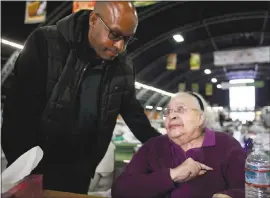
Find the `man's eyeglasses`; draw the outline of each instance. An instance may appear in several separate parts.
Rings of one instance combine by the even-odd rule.
[[[108,31],[109,31],[108,38],[114,41],[117,41],[124,40],[124,41],[126,45],[129,44],[130,44],[136,40],[137,40],[137,39],[131,36],[123,36],[118,34],[109,28],[107,24],[104,21],[101,16],[97,13],[95,13],[96,15],[100,20]]]

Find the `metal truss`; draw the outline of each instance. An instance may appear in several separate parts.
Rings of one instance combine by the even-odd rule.
[[[211,69],[212,73],[206,76],[204,73],[204,70],[202,69],[196,71],[192,71],[190,70],[184,74],[180,75],[172,80],[173,81],[170,81],[164,86],[162,88],[167,90],[173,88],[171,87],[185,79],[183,78],[189,79],[190,82],[195,82],[199,80],[199,79],[203,77],[204,79],[209,80],[213,77],[220,78],[221,75],[224,80],[224,76],[223,67],[215,67]],[[245,65],[234,65],[226,66],[226,69],[231,71],[232,72],[236,70],[240,70],[241,68],[241,71],[250,69],[254,71],[254,65],[258,68],[257,71],[258,76],[263,77],[268,77],[270,74],[270,65],[268,64],[247,64]],[[154,93],[146,102],[145,105],[149,105],[159,94]],[[204,65],[207,66],[211,67],[214,65],[211,63]],[[144,90],[144,91],[145,92],[140,94],[145,94],[148,90]],[[229,79],[226,75],[225,81]]]
[[[180,75],[176,78],[175,78],[171,81],[165,85],[166,86],[162,88],[166,89],[170,87],[170,86],[186,76],[193,72],[189,70],[188,72]],[[169,76],[169,75],[173,73],[169,71],[167,71],[162,73],[150,84],[152,85],[156,85],[165,78]],[[140,90],[137,94],[136,97],[138,98],[136,99],[140,99],[145,93],[147,93],[148,90],[142,89],[144,90]],[[206,57],[210,58],[212,56],[212,52],[205,54],[201,57]],[[185,61],[184,64],[188,64],[189,60],[187,61]],[[179,71],[179,69],[175,70],[174,71],[174,72]],[[212,64],[208,64],[212,66],[214,64],[210,63]],[[182,62],[181,66],[183,64]]]
[[[172,7],[176,6],[180,4],[183,4],[184,2],[179,1],[176,1],[172,2],[160,2],[151,6],[144,11],[143,12],[139,12],[138,14],[139,18],[139,22],[140,22],[158,13],[168,9]]]
[[[218,81],[222,76],[222,79],[226,79],[224,76],[222,68],[217,67],[213,69],[211,74],[207,75],[207,78],[203,73],[203,71],[198,72],[197,75],[192,78],[189,78],[194,82],[198,81],[203,75],[203,77],[204,79],[209,80],[213,77],[218,78]],[[270,74],[270,65],[265,64],[257,67],[261,69],[258,69],[257,74],[261,77],[268,77]],[[228,66],[227,69],[229,70],[230,68],[230,72],[227,73],[241,71],[256,71],[253,68],[253,66],[250,66],[242,67],[242,70],[234,69],[233,71],[232,67]]]
[[[164,87],[162,88],[167,89],[171,88],[170,87],[178,82],[185,77],[189,78],[191,77],[189,76],[199,71],[190,71],[189,69],[189,71],[174,78]],[[172,73],[176,72],[183,68],[184,67],[177,67],[177,69],[173,71],[165,71],[161,73],[155,79],[150,85],[155,86],[164,79],[169,77]],[[165,55],[154,61],[147,67],[146,66],[143,72],[143,76],[145,76],[149,72],[155,67],[156,67],[159,62],[166,58],[166,55]],[[220,36],[214,39],[218,41],[239,37],[241,33],[235,33],[233,34]],[[202,60],[210,60],[213,55],[213,52],[207,52],[209,53],[201,54],[202,62],[204,61]],[[212,62],[207,64],[203,64],[201,69],[209,68],[213,68],[214,66]],[[142,91],[139,91],[137,96],[139,99],[149,90],[141,90]],[[200,43],[204,43],[209,42],[209,39],[207,39],[203,41],[199,41],[193,44],[193,45],[197,45]],[[184,52],[184,51],[183,47],[181,47],[175,51],[175,53]],[[182,65],[188,65],[189,61],[190,60],[187,60],[178,64]],[[258,36],[261,34],[258,32],[253,32],[254,36]],[[230,66],[226,68],[226,74],[224,71],[224,67],[220,67],[222,68],[225,75],[226,75],[227,71],[227,69],[231,68]],[[140,77],[138,78],[142,78],[142,74],[140,71],[140,73],[136,75]],[[270,32],[264,35],[270,36]],[[238,64],[237,68],[241,67]],[[201,71],[203,70],[198,70]]]
[[[269,16],[269,12],[267,12],[266,11],[265,16],[262,28],[261,34],[260,41],[259,45],[262,45],[264,41],[264,34],[268,20]]]
[[[159,107],[163,105],[163,104],[169,100],[170,100],[170,97],[166,96],[163,96],[154,107],[152,111],[150,112],[149,119],[151,119],[156,112],[157,111],[157,107]]]
[[[130,54],[130,57],[134,59],[140,55],[142,53],[162,42],[168,39],[175,33],[179,32],[183,33],[195,30],[199,28],[205,27],[206,22],[208,26],[211,25],[228,22],[233,21],[241,20],[265,18],[265,12],[245,12],[247,13],[240,12],[242,13],[226,14],[228,15],[218,16],[214,17],[205,19],[204,22],[200,21],[185,25],[185,26],[178,27],[159,36],[145,44],[140,47]],[[268,17],[266,18],[269,18],[269,14]]]
[[[257,78],[254,77],[254,70],[252,74],[250,69],[250,74],[244,76],[244,78],[247,78],[258,79],[258,78],[262,80],[265,79],[266,75],[264,72],[259,72],[255,75],[257,75]],[[216,75],[216,79],[217,77],[220,81],[221,82],[226,82],[227,80],[228,79],[223,77],[225,76],[221,74],[220,75]],[[238,78],[231,77],[229,80],[238,79]],[[269,72],[268,75],[269,77]]]
[[[160,98],[157,103],[154,107],[152,113],[151,115],[150,113],[150,118],[152,118],[152,117],[157,110],[157,107],[163,107],[165,106],[165,102],[168,102],[170,99],[170,97],[168,97],[164,96]],[[212,74],[214,74],[211,76],[220,79],[218,80],[223,82],[228,80],[227,77],[224,77],[222,66],[221,68],[217,68]],[[259,72],[258,70],[257,76],[261,78],[266,77],[268,77],[270,74],[269,66],[265,65]],[[161,94],[155,93],[144,103],[144,106],[149,105],[156,99],[161,96],[159,95]],[[197,82],[201,82],[202,81],[198,79],[200,79],[202,75],[197,75],[197,78],[195,78],[194,77],[193,82],[199,81]],[[209,74],[209,78],[206,79],[205,77],[202,78],[206,81],[209,81],[211,77]],[[248,77],[252,78],[255,76],[249,75],[251,76],[245,76]],[[254,70],[246,70],[249,71],[253,71],[254,73]]]
[[[183,53],[187,53],[193,49],[194,49],[201,46],[203,47],[204,46],[210,42],[209,38],[208,38],[204,40],[200,40],[190,44],[181,45],[173,51],[171,53],[181,54]],[[167,56],[167,54],[166,54],[162,56],[161,56],[157,59],[153,61],[145,67],[141,71],[136,74],[137,78],[142,78],[142,79],[150,72],[155,68],[160,65],[159,63],[166,60]],[[222,35],[211,38],[216,42],[231,41],[232,39],[236,39],[240,38],[243,33],[242,32],[239,32],[230,34],[226,35]],[[251,32],[254,36],[259,38],[261,33],[262,32]],[[266,32],[265,36],[270,37],[270,32]],[[184,62],[181,62],[181,66],[183,63]]]
[[[217,45],[216,44],[216,43],[212,36],[208,27],[207,21],[206,23],[204,19],[203,22],[203,23],[205,27],[207,33],[211,43],[214,50],[214,51],[218,51],[219,50]],[[226,67],[223,66],[223,69],[225,76],[227,72],[226,70]]]
[[[150,98],[144,103],[144,106],[150,105],[154,100],[160,96],[160,94],[159,93],[156,93],[152,94]]]

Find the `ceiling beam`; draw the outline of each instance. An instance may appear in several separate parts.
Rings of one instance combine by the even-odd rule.
[[[199,80],[197,79],[205,79],[209,81],[214,77],[217,78],[221,76],[223,76],[225,80],[224,74],[222,68],[218,69],[218,67],[215,71],[214,69],[211,74],[207,75],[202,74],[202,71],[201,73],[197,73],[197,75],[190,77],[189,78],[191,82],[195,82]],[[270,68],[269,66],[265,66],[260,69],[258,69],[258,73],[260,77],[261,76],[268,77],[270,74]],[[247,67],[246,70],[242,70],[243,72],[248,71],[255,71],[252,68],[248,69]],[[235,71],[230,71],[233,72]],[[226,80],[228,80],[227,78]]]
[[[261,34],[260,41],[259,45],[262,45],[264,41],[264,34],[268,20],[269,12],[267,12],[266,11],[265,16],[263,23]]]
[[[258,72],[257,75],[256,79],[254,76],[250,75],[250,76],[248,75],[243,78],[250,78],[260,80],[264,80],[268,79],[265,77],[267,77],[265,73],[263,72]],[[215,77],[220,81],[218,82],[227,82],[228,80],[223,74],[220,74]],[[229,79],[229,80],[238,79],[240,78],[233,78]]]
[[[53,25],[58,21],[64,17],[69,11],[70,10],[72,10],[72,3],[69,4],[61,10],[60,10],[58,14],[47,23],[47,25]]]
[[[138,13],[139,22],[140,22],[156,14],[166,10],[172,7],[174,7],[180,4],[181,4],[185,3],[180,1],[177,1],[173,2],[159,2],[151,6],[150,6],[144,11]]]
[[[178,27],[159,36],[152,40],[151,40],[135,50],[135,51],[130,54],[131,58],[135,59],[137,57],[142,53],[162,42],[172,37],[173,34],[179,32],[183,33],[198,29],[204,27],[204,25],[200,20],[196,22],[185,25],[181,24],[181,27]],[[264,18],[265,16],[265,12],[244,12],[246,13],[240,12],[242,13],[226,14],[228,15],[217,16],[205,19],[208,25],[212,25],[227,22],[239,20],[255,19],[260,18]]]
[[[162,86],[162,89],[166,90],[170,90],[172,85],[174,85],[180,81],[185,78],[191,79],[194,74],[200,75],[204,75],[203,73],[205,68],[211,69],[213,70],[212,74],[215,70],[220,70],[224,71],[223,67],[215,67],[213,63],[214,62],[204,62],[203,66],[202,64],[200,70],[194,71],[188,70],[188,72],[181,74],[180,75],[173,78],[164,86]],[[175,74],[175,72],[179,72],[182,68],[177,67],[177,69],[173,71],[169,71],[161,72],[155,79],[155,80],[149,83],[152,86],[158,86],[159,83],[166,78],[168,78],[171,74]],[[226,66],[226,70],[239,69],[243,69],[246,67],[250,68],[250,67],[254,68],[254,64],[247,64],[245,65],[234,65]],[[213,52],[208,52],[210,53],[201,54],[201,59],[204,60],[210,59],[213,56]],[[145,89],[143,89],[138,92],[137,97],[139,100],[145,94],[149,91]],[[181,63],[182,67],[184,65],[188,65],[189,64],[189,60],[185,60],[187,61]],[[270,68],[269,64],[260,64],[260,67],[264,67],[266,65],[267,68]],[[226,73],[223,74],[226,75]]]
[[[171,88],[177,85],[175,84],[179,84],[184,78],[189,80],[191,82],[195,82],[199,79],[201,78],[210,79],[216,75],[222,73],[222,75],[224,75],[223,68],[221,67],[215,67],[211,69],[211,74],[207,75],[204,74],[204,69],[196,70],[198,71],[193,71],[189,70],[189,71],[185,73],[185,77],[183,74],[179,76],[177,76],[171,80],[164,86],[162,88],[166,90],[170,90],[174,88]],[[267,75],[270,75],[270,73],[267,73],[268,71],[270,72],[270,64],[261,64],[257,67],[260,68],[261,70],[261,68],[266,71],[265,74],[267,78]],[[248,65],[250,66],[242,67],[242,69],[252,69],[254,68],[253,65]],[[227,70],[233,70],[234,68],[234,66],[226,66],[227,68]]]
[[[146,101],[144,104],[144,106],[150,105],[156,98],[160,97],[160,94],[159,93],[156,93],[152,94],[150,98],[147,100]]]
[[[149,119],[151,119],[156,112],[157,111],[157,107],[161,107],[166,106],[163,104],[166,104],[166,101],[167,103],[169,99],[170,101],[170,97],[166,96],[163,96],[157,103],[154,107],[152,111],[150,112]]]
[[[224,73],[224,71],[223,67],[218,67],[214,66],[213,62],[206,62],[207,59],[209,61],[213,56],[213,52],[208,52],[210,53],[201,54],[201,59],[203,64],[201,66],[200,70],[195,71],[191,71],[187,66],[188,72],[181,74],[178,76],[172,78],[171,79],[166,85],[167,86],[163,86],[163,89],[170,89],[170,86],[173,85],[178,81],[185,78],[191,78],[191,75],[197,74],[197,73],[201,75],[204,71],[204,69],[220,70],[222,69]],[[156,77],[154,81],[147,84],[151,84],[153,86],[158,86],[158,82],[159,83],[166,78],[168,78],[173,74],[175,75],[176,72],[184,72],[180,69],[183,69],[183,67],[177,67],[177,69],[172,71],[160,72],[160,75]],[[234,65],[226,66],[226,69],[227,71],[233,69],[244,69],[244,67],[248,67],[248,68],[252,67],[253,68],[255,64],[249,64],[245,66],[243,65]],[[187,60],[184,62],[178,63],[182,66],[185,65],[189,65],[189,60]],[[262,66],[267,65],[268,68],[270,68],[269,64],[259,64],[259,66],[264,67]]]
[[[211,43],[213,47],[214,51],[218,51],[219,50],[216,44],[214,39],[213,39],[210,31],[208,27],[207,22],[206,23],[204,19],[203,22],[204,25],[209,38],[210,38]],[[223,66],[223,69],[225,76],[227,72],[226,70],[226,67]]]
[[[189,53],[193,51],[201,46],[205,46],[208,43],[210,43],[210,41],[208,37],[207,39],[194,42],[190,44],[182,44],[177,47],[174,51],[167,53],[173,53],[180,54]],[[160,63],[166,62],[167,56],[167,54],[164,54],[147,65],[140,71],[137,73],[136,77],[139,79],[144,79],[150,71],[151,72],[155,67],[155,69],[161,65]],[[233,39],[240,39],[242,36],[243,32],[236,32],[238,33],[227,34],[214,37],[212,38],[217,42],[227,42],[232,40]],[[260,37],[260,32],[251,32],[254,36],[254,37],[259,39]],[[265,37],[269,37],[270,39],[270,32],[266,32],[265,35]],[[182,66],[183,64],[183,62],[179,62],[181,63]],[[173,71],[168,71],[169,73]],[[164,67],[166,66],[164,65],[163,65]]]

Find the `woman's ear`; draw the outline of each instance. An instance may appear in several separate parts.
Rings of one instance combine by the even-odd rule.
[[[199,125],[202,126],[204,125],[205,120],[205,116],[202,112],[200,115]]]

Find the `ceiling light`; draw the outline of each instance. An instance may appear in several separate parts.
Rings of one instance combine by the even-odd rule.
[[[229,83],[232,84],[246,83],[254,83],[254,79],[236,79],[234,80],[230,80]]]
[[[177,42],[183,42],[184,41],[184,37],[183,39],[182,35],[178,34],[174,34],[176,35],[173,35],[174,40]]]
[[[135,87],[139,87],[153,91],[154,91],[161,94],[166,95],[170,97],[174,96],[175,94],[161,90],[162,89],[157,89],[157,88],[146,85],[138,82],[135,82]]]
[[[211,81],[212,83],[216,83],[217,81],[217,79],[216,78],[212,78]]]
[[[149,109],[153,109],[153,106],[147,106],[144,108]]]
[[[19,49],[23,49],[23,45],[18,44],[7,40],[1,38],[1,43],[3,43],[3,44],[11,46]]]
[[[217,87],[218,89],[222,88],[221,84],[218,84]]]
[[[156,109],[160,111],[164,108],[161,107],[157,107]]]
[[[211,70],[209,69],[205,69],[204,72],[206,74],[211,74]]]

